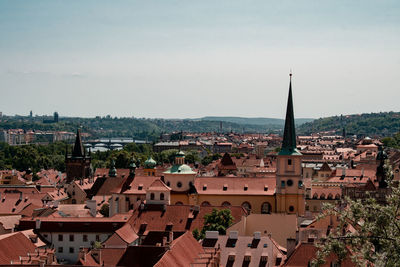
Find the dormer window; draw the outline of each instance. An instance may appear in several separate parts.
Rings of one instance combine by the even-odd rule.
[[[266,184],[264,187],[264,191],[268,191],[268,186]]]
[[[244,186],[244,191],[247,191],[248,189],[248,185],[246,183]]]
[[[203,187],[203,191],[206,191],[207,189],[207,184],[204,184]]]
[[[139,184],[138,189],[138,190],[142,190],[143,188],[143,184]]]
[[[223,186],[223,191],[227,191],[228,187],[227,183],[226,185],[225,183]]]

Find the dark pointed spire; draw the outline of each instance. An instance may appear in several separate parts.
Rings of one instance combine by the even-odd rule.
[[[286,154],[299,153],[296,148],[296,135],[295,130],[294,111],[293,107],[292,86],[291,82],[292,78],[292,72],[288,75],[290,76],[289,91],[286,114],[284,131],[282,147],[282,153],[280,154]]]
[[[80,129],[78,129],[77,132],[76,138],[72,154],[72,157],[84,157],[84,150],[81,137]]]

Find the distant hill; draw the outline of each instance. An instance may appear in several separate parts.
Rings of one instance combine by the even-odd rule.
[[[338,134],[342,134],[344,127],[347,134],[353,134],[369,136],[390,136],[400,131],[400,112],[383,112],[379,113],[369,113],[337,116],[321,118],[301,125],[298,128],[298,134],[309,134],[313,132],[334,131]]]
[[[233,117],[222,117],[212,116],[208,116],[200,119],[200,120],[213,121],[219,121],[235,123],[239,124],[258,125],[267,126],[271,125],[276,126],[283,126],[284,124],[284,119],[268,118],[259,117],[257,118]],[[300,118],[295,120],[296,124],[298,126],[305,123],[313,121],[315,119],[305,118]]]

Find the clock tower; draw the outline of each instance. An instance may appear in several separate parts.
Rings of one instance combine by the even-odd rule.
[[[292,74],[290,73],[289,93],[288,98],[282,147],[277,156],[276,190],[276,212],[281,212],[302,215],[304,215],[305,209],[305,205],[304,188],[302,176],[302,169],[301,165],[302,161],[302,154],[296,149],[296,138],[294,116],[292,90]]]

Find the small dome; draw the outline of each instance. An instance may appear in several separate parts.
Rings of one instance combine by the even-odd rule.
[[[169,169],[165,172],[163,173],[180,174],[193,174],[197,173],[193,171],[190,166],[189,166],[185,164],[180,164],[182,165],[174,165]]]
[[[153,160],[151,156],[149,159],[148,159],[144,162],[144,166],[145,168],[149,169],[156,168],[154,167],[158,164],[157,163],[154,159]]]

